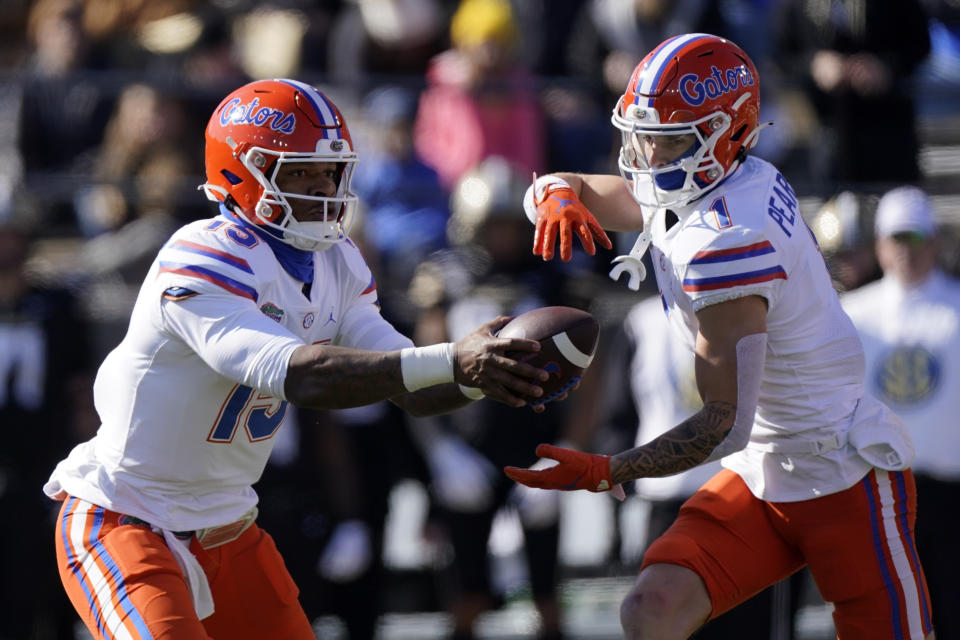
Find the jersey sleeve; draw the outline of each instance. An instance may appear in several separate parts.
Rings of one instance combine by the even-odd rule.
[[[341,250],[348,268],[349,278],[344,290],[346,298],[344,316],[336,342],[340,346],[362,349],[388,351],[413,346],[412,341],[398,331],[381,314],[377,294],[375,279],[359,251],[350,241],[336,246],[336,249]]]
[[[241,298],[223,292],[210,295],[199,295],[177,300],[166,298],[161,301],[161,311],[164,327],[168,332],[184,341],[210,368],[225,377],[268,394],[273,397],[285,400],[284,385],[288,364],[294,350],[304,343],[285,328],[259,311],[256,306],[248,304]]]
[[[158,254],[156,281],[151,285],[160,295],[162,329],[180,339],[212,369],[224,377],[257,389],[274,397],[284,399],[283,389],[288,363],[293,351],[304,342],[259,310],[260,284],[276,277],[276,265],[269,248],[254,234],[220,217],[186,226],[176,233]]]
[[[258,281],[268,280],[274,276],[275,267],[271,267],[269,261],[262,259],[262,252],[270,250],[254,235],[235,225],[230,225],[220,230],[213,225],[226,224],[219,219],[214,219],[207,227],[189,226],[174,235],[161,250],[158,257],[157,283],[162,290],[175,289],[174,295],[180,297],[185,295],[206,293],[219,294],[225,293],[256,303],[260,295]]]
[[[708,241],[692,252],[684,265],[681,281],[682,290],[691,300],[694,311],[727,300],[753,295],[765,297],[771,305],[776,301],[781,285],[789,278],[784,252],[771,241],[762,230],[735,228],[725,232],[713,234]]]

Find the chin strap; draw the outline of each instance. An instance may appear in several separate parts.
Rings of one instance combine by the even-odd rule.
[[[228,196],[229,198],[229,192],[222,187],[208,183],[203,184],[198,186],[197,189],[203,191],[208,200],[216,202],[224,202]],[[216,197],[218,193],[223,197]]]
[[[639,290],[640,284],[646,277],[646,269],[642,261],[643,256],[647,251],[652,239],[652,215],[644,215],[644,228],[635,241],[633,246],[628,254],[618,256],[611,261],[615,266],[609,271],[609,277],[616,282],[623,273],[629,273],[629,278],[627,284],[630,289],[635,291]]]

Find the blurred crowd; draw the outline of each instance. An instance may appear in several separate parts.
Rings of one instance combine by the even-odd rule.
[[[390,610],[445,610],[451,614],[451,637],[470,638],[477,616],[525,589],[539,613],[541,638],[563,638],[557,586],[566,569],[558,563],[559,501],[545,492],[519,491],[498,471],[504,464],[531,465],[536,442],[561,442],[599,452],[620,450],[657,422],[696,408],[682,375],[670,380],[676,395],[655,398],[623,345],[667,350],[667,341],[640,339],[641,297],[606,278],[607,264],[634,239],[617,236],[614,250],[547,265],[531,257],[532,228],[521,214],[520,199],[532,175],[558,170],[616,173],[618,139],[608,117],[637,61],[666,37],[695,30],[730,37],[748,52],[760,69],[762,119],[774,121],[755,150],[788,174],[841,292],[883,280],[894,259],[876,251],[893,232],[879,226],[882,196],[906,185],[923,191],[893,203],[922,213],[922,222],[894,243],[928,255],[944,287],[959,270],[957,245],[960,115],[960,5],[954,0],[68,0],[5,0],[0,21],[0,103],[9,117],[0,126],[0,421],[6,444],[0,448],[0,617],[0,638],[71,638],[75,617],[60,590],[48,542],[54,512],[39,489],[55,462],[97,427],[90,387],[98,363],[123,335],[137,288],[156,252],[178,225],[216,212],[201,195],[204,124],[221,97],[252,78],[289,77],[315,84],[342,109],[361,159],[354,181],[363,214],[353,233],[376,277],[383,314],[420,345],[459,338],[463,330],[493,317],[556,303],[588,309],[602,322],[601,352],[572,399],[536,415],[482,402],[445,420],[407,421],[389,404],[324,414],[301,410],[289,423],[258,491],[266,495],[261,520],[283,550],[310,614],[340,616],[351,638],[374,638],[378,613]],[[384,565],[382,549],[393,488],[408,478],[425,487],[423,571],[401,571]],[[491,532],[505,523],[524,533],[527,568],[519,583],[494,579],[487,554]],[[960,362],[942,346],[957,338],[944,328],[943,343],[926,349],[936,362],[899,359],[905,385],[926,365],[928,393],[948,386]],[[638,487],[631,497],[674,509],[690,483]],[[598,575],[635,570],[640,557],[617,540]],[[930,472],[935,491],[956,490],[960,463]],[[928,396],[907,394],[892,403],[907,414]],[[949,322],[960,323],[960,308],[946,305]]]

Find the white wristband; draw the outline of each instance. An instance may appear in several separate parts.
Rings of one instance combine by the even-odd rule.
[[[476,387],[469,387],[461,384],[459,387],[463,395],[472,400],[477,400],[481,399],[485,397],[485,395],[481,389]]]
[[[534,191],[536,190],[537,201],[541,202],[548,187],[554,185],[562,187],[570,187],[569,183],[562,179],[553,175],[546,175],[537,178],[535,182],[528,187],[523,198],[523,206],[525,214],[532,224],[536,224],[537,214],[536,205],[534,199]]]
[[[410,347],[402,349],[400,353],[401,371],[404,385],[408,391],[416,391],[423,388],[439,384],[454,382],[454,347],[453,343],[440,343],[423,347]]]

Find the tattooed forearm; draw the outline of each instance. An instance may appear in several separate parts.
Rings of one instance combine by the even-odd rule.
[[[736,413],[736,405],[725,402],[710,401],[699,412],[670,430],[646,444],[616,455],[611,460],[611,474],[615,484],[643,477],[660,477],[682,472],[703,462],[724,439],[732,427]]]

